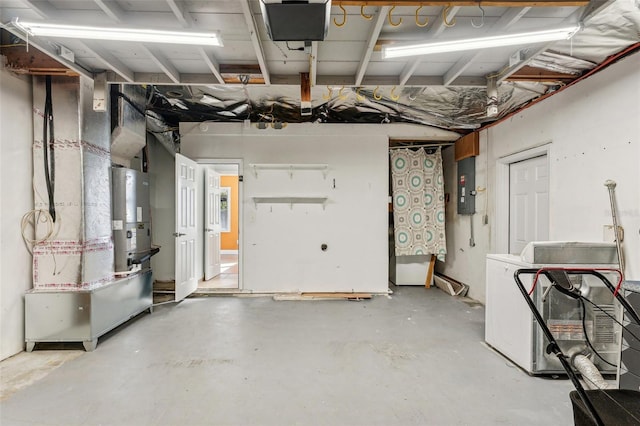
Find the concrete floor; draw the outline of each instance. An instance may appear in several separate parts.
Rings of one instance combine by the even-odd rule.
[[[215,297],[188,299],[176,305],[162,305],[100,339],[96,350],[67,361],[31,385],[16,391],[0,403],[0,424],[7,425],[447,425],[573,425],[568,393],[573,387],[567,379],[532,378],[483,345],[484,307],[448,296],[437,288],[393,287],[394,294],[361,301],[275,301],[269,297]],[[39,350],[17,357],[37,357]]]

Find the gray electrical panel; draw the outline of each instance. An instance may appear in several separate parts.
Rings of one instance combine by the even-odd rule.
[[[476,193],[475,188],[475,157],[469,157],[458,161],[457,166],[458,173],[457,178],[457,185],[458,189],[457,194],[457,210],[458,214],[471,215],[475,213],[475,197]]]

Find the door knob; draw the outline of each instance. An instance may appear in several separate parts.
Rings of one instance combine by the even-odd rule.
[[[176,233],[173,233],[174,238],[175,237],[179,237],[187,235],[183,233],[174,232]]]

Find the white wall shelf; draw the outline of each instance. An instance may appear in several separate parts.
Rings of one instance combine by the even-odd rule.
[[[322,172],[324,178],[326,179],[328,170],[328,164],[264,164],[249,164],[250,167],[253,171],[255,177],[258,178],[258,170],[285,170],[289,172],[290,178],[293,178],[294,171],[300,171],[317,170]]]
[[[269,203],[274,204],[289,204],[292,210],[294,204],[322,204],[323,210],[325,209],[328,197],[324,196],[260,196],[258,197],[252,197],[254,203],[254,207],[257,208],[257,205],[262,203],[265,204]]]

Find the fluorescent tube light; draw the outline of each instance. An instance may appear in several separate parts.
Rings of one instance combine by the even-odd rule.
[[[204,33],[199,32],[175,31],[106,27],[77,26],[23,21],[15,19],[13,25],[32,36],[45,36],[67,38],[124,41],[130,41],[150,43],[184,44],[193,45],[223,46],[217,31]]]
[[[382,46],[382,55],[383,59],[411,56],[415,56],[449,52],[481,49],[485,48],[535,43],[569,39],[582,27],[578,25],[538,31],[534,31],[512,34],[482,37],[470,39],[462,39],[427,43],[388,45]]]

